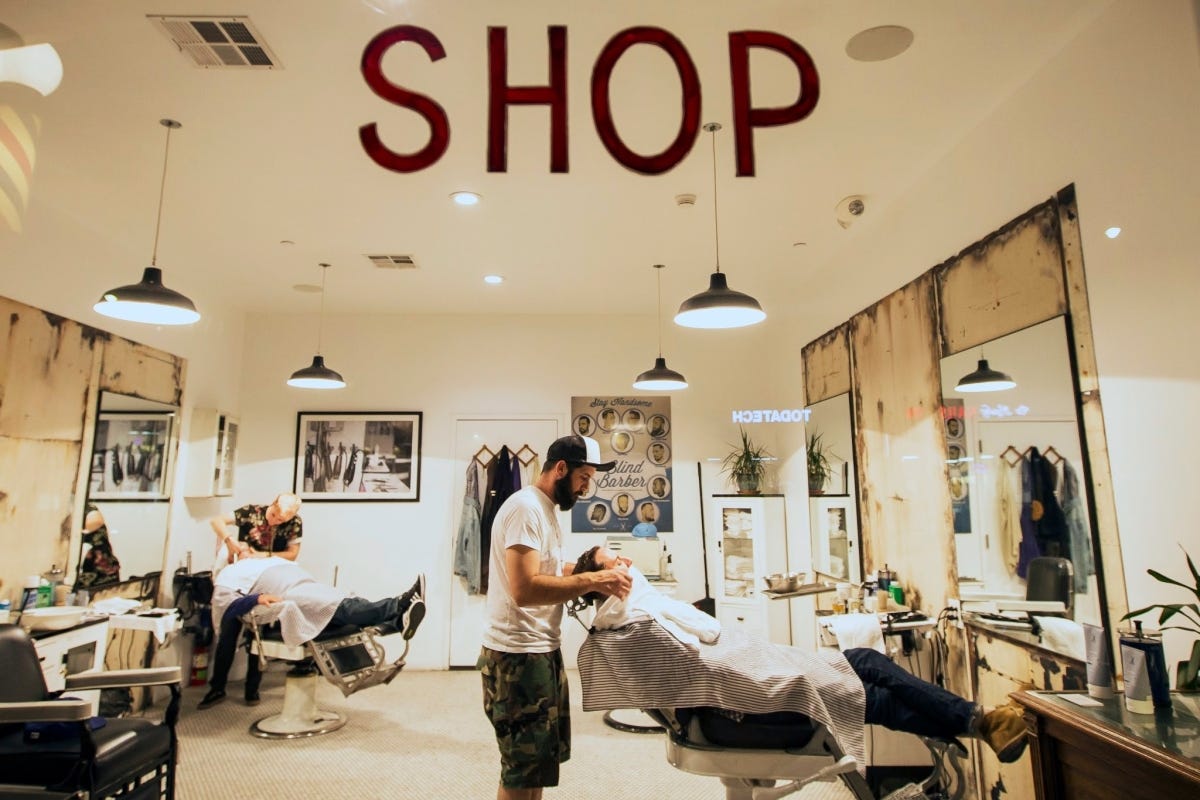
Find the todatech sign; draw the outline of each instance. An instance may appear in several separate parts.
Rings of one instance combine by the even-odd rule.
[[[661,27],[637,26],[616,33],[601,50],[592,70],[590,96],[594,124],[602,143],[615,160],[631,170],[650,175],[665,173],[680,163],[692,149],[701,126],[701,82],[695,65],[682,41]],[[813,59],[801,45],[782,34],[766,31],[742,31],[728,33],[733,124],[738,176],[755,175],[753,128],[792,124],[810,116],[819,99],[819,79]],[[567,119],[568,88],[566,58],[568,39],[566,26],[548,26],[548,85],[539,86],[513,86],[508,83],[507,27],[488,27],[488,96],[487,171],[507,171],[507,118],[510,105],[546,105],[550,111],[550,171],[566,173],[569,165]],[[620,137],[612,115],[610,83],[614,69],[625,52],[637,44],[660,48],[672,60],[681,84],[681,119],[674,141],[662,152],[650,154],[635,153]],[[430,126],[429,141],[414,152],[398,153],[384,144],[374,121],[359,127],[360,142],[369,157],[383,168],[403,173],[418,172],[436,163],[450,147],[451,125],[445,109],[434,99],[396,84],[383,74],[382,61],[389,48],[408,41],[422,48],[433,63],[448,56],[435,33],[417,26],[399,25],[381,32],[365,47],[360,68],[369,88],[382,99],[418,113]],[[753,107],[751,97],[750,51],[755,48],[773,51],[787,58],[797,69],[800,87],[796,100],[789,105],[776,107]]]

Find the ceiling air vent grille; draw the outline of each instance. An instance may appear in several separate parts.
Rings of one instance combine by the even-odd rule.
[[[246,16],[217,17],[193,15],[175,16],[149,15],[148,19],[168,37],[196,66],[205,68],[277,69],[282,67],[278,59]]]
[[[368,255],[366,256],[378,269],[393,269],[406,270],[417,269],[417,266],[412,255]]]

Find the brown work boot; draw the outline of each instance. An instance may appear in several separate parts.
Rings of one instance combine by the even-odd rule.
[[[979,735],[995,752],[999,760],[1004,763],[1012,763],[1021,757],[1027,745],[1026,729],[1021,710],[1012,705],[1004,705],[987,712],[983,715],[979,728]]]

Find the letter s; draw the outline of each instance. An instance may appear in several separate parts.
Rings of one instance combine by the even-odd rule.
[[[425,147],[413,154],[396,153],[385,146],[378,135],[376,122],[359,127],[361,145],[371,159],[384,168],[403,173],[415,172],[434,164],[445,152],[449,143],[450,133],[448,117],[443,107],[427,96],[408,90],[390,82],[383,74],[381,64],[384,55],[393,45],[411,40],[422,47],[433,63],[445,57],[445,50],[436,36],[426,29],[408,25],[398,25],[381,32],[367,46],[362,56],[361,70],[367,84],[375,94],[390,102],[413,110],[425,118],[431,129],[430,139]]]

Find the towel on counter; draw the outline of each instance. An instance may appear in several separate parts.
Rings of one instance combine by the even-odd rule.
[[[1043,645],[1055,651],[1072,657],[1081,661],[1087,661],[1083,628],[1081,624],[1070,619],[1055,617],[1034,616],[1033,620],[1040,628],[1040,637]]]
[[[834,615],[828,618],[828,624],[836,637],[841,651],[854,648],[870,648],[886,654],[882,631],[877,614],[856,614]]]

